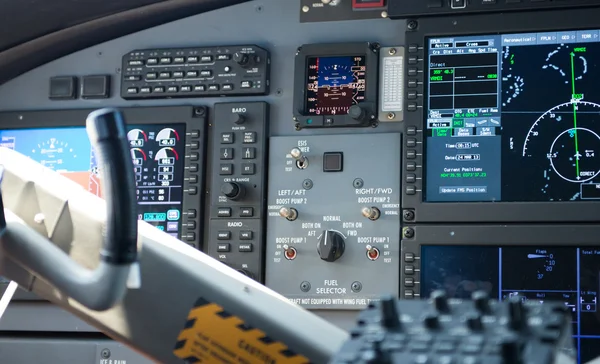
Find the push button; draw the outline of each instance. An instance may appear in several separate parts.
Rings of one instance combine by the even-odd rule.
[[[217,235],[217,239],[220,240],[230,240],[231,238],[231,232],[229,231],[219,231]]]
[[[407,287],[414,287],[414,278],[405,278],[404,281],[404,286]]]
[[[229,243],[221,243],[217,245],[217,252],[230,252],[231,248]]]
[[[253,208],[251,207],[242,207],[240,210],[240,217],[253,217]]]
[[[220,167],[220,175],[232,175],[233,173],[233,164],[221,164]]]
[[[404,261],[408,263],[410,263],[414,262],[415,258],[415,257],[414,253],[405,253],[404,256]]]
[[[218,217],[231,217],[232,213],[231,210],[232,212],[231,208],[225,207],[219,207],[217,213]]]
[[[220,151],[220,159],[223,160],[229,160],[233,159],[233,148],[221,148]]]
[[[410,275],[414,274],[414,266],[410,265],[406,265],[404,268],[404,273],[408,275]]]
[[[252,240],[253,235],[252,231],[240,231],[240,240]]]
[[[187,212],[187,217],[192,219],[197,217],[197,210],[193,209],[189,209]]]
[[[242,158],[245,159],[255,159],[256,157],[256,148],[248,147],[244,148],[243,149],[242,154]]]
[[[186,236],[186,240],[189,241],[195,241],[196,239],[196,234],[192,232],[189,232]]]
[[[243,142],[245,144],[252,144],[256,143],[257,135],[257,133],[255,132],[246,132],[244,133]]]
[[[416,181],[416,175],[414,174],[406,174],[405,177],[406,182],[409,183],[415,183]]]
[[[221,136],[221,144],[230,144],[234,143],[234,134],[232,133],[222,133]]]
[[[239,252],[252,252],[253,250],[253,244],[249,243],[245,244],[240,244],[238,248]]]
[[[466,0],[451,0],[451,8],[454,9],[462,9],[466,8]]]
[[[242,175],[253,175],[256,173],[255,169],[255,164],[253,163],[246,163],[242,164]]]
[[[343,152],[326,152],[323,156],[323,172],[339,172],[343,170]]]
[[[196,163],[192,163],[191,165],[190,163],[189,171],[192,172],[198,172],[199,168],[199,165]]]

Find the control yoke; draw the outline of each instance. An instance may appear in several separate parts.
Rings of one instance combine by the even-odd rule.
[[[99,265],[92,271],[80,265],[50,240],[62,240],[70,244],[74,234],[75,218],[70,212],[70,197],[60,201],[60,212],[49,208],[47,216],[44,210],[48,198],[41,187],[31,183],[16,196],[9,196],[17,200],[18,210],[10,210],[10,204],[4,209],[4,204],[0,193],[0,245],[1,253],[18,263],[26,270],[50,283],[63,293],[90,309],[98,311],[108,310],[123,299],[127,288],[140,288],[140,270],[138,262],[137,241],[138,230],[136,189],[132,161],[130,155],[124,118],[117,109],[100,109],[89,114],[86,123],[87,132],[94,150],[101,179],[102,194],[106,204],[106,221]],[[7,176],[0,177],[6,198],[10,189],[19,183],[11,183],[8,177],[32,180],[40,178],[40,172],[49,180],[56,178],[58,183],[65,183],[63,177],[48,175],[49,169],[41,168],[28,176],[9,176],[11,168],[7,168]],[[18,155],[6,149],[1,155],[0,163],[13,163]],[[48,239],[40,233],[43,227],[34,230],[30,226],[45,226]],[[36,199],[35,203],[26,203],[31,196]],[[32,218],[33,224],[23,221]],[[5,169],[0,165],[0,175]]]

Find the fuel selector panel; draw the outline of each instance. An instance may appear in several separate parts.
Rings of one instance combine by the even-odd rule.
[[[400,219],[400,164],[396,162],[400,152],[401,134],[387,134],[281,137],[270,137],[266,265],[266,285],[307,309],[361,309],[383,294],[398,294]]]

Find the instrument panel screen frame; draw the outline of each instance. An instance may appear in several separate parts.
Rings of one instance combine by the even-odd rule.
[[[376,122],[379,69],[379,44],[366,42],[360,43],[311,44],[302,45],[298,50],[295,59],[293,108],[293,116],[297,129],[310,128],[351,127],[370,127]],[[357,104],[362,107],[372,116],[370,122],[365,123],[352,119],[348,114],[328,115],[313,115],[307,111],[307,88],[309,60],[315,58],[346,57],[358,57],[364,57],[365,69],[365,84],[364,101]]]
[[[480,225],[423,225],[406,227],[412,229],[413,237],[401,239],[401,250],[402,268],[400,272],[400,299],[426,299],[422,294],[428,284],[424,281],[427,277],[424,265],[439,261],[427,261],[423,255],[424,247],[440,248],[449,247],[461,249],[473,248],[473,253],[495,248],[509,249],[516,248],[527,248],[533,253],[537,249],[548,250],[548,252],[583,249],[592,249],[598,251],[598,237],[600,233],[600,227],[596,224],[575,224],[555,225],[536,224],[508,225],[488,224],[484,223]],[[457,261],[452,260],[453,265],[476,265],[483,266],[482,262]],[[579,258],[575,267],[582,274],[583,266],[579,266]],[[600,277],[595,270],[593,276],[600,282]],[[488,288],[478,282],[475,282],[480,289]],[[564,264],[557,260],[557,264],[564,271]],[[495,272],[500,275],[505,274],[501,268]],[[449,281],[451,285],[458,281],[450,277]],[[438,264],[436,271],[444,268]],[[582,337],[574,330],[574,336]],[[499,265],[491,270],[496,269],[503,265]],[[600,331],[600,325],[595,328]],[[531,271],[533,267],[526,267]],[[460,283],[467,283],[466,279]],[[473,290],[472,283],[469,289]],[[583,291],[585,287],[579,287]]]
[[[411,90],[416,90],[418,107],[412,111],[405,113],[405,138],[413,136],[416,142],[412,148],[405,148],[402,158],[403,166],[407,177],[402,182],[403,193],[402,208],[412,212],[403,214],[403,221],[408,222],[541,222],[591,222],[600,220],[595,212],[600,208],[600,202],[587,201],[551,202],[424,202],[423,190],[427,187],[424,180],[426,171],[425,145],[426,109],[428,94],[426,75],[428,68],[428,40],[432,38],[542,32],[586,30],[599,28],[591,12],[580,9],[568,10],[568,16],[563,12],[548,11],[538,12],[534,19],[527,13],[488,14],[475,17],[463,16],[443,18],[426,18],[407,22],[406,34],[407,54],[405,58],[405,66],[407,71],[416,65],[420,70],[417,77],[406,77],[405,82],[406,91],[405,104],[416,102],[409,95]],[[575,27],[567,21],[572,18],[579,19]],[[509,25],[519,25],[509,30],[505,28]]]
[[[202,220],[201,199],[203,194],[199,192],[204,190],[204,168],[198,168],[198,184],[197,182],[198,193],[194,195],[188,194],[189,176],[189,166],[190,158],[187,157],[190,152],[191,134],[192,130],[198,130],[199,149],[193,151],[199,154],[198,164],[203,160],[205,154],[207,109],[203,107],[183,106],[165,107],[140,107],[118,108],[123,114],[127,125],[159,125],[167,127],[169,125],[181,125],[185,127],[183,139],[185,155],[181,173],[182,179],[182,199],[180,207],[181,220],[179,232],[181,241],[185,241],[186,234],[191,233],[198,238],[200,229],[199,224]],[[66,110],[22,111],[0,112],[0,130],[6,131],[15,130],[64,128],[81,127],[85,128],[86,119],[89,113],[97,109],[70,109]],[[196,231],[187,231],[186,226],[186,217],[188,209],[195,209],[197,213]]]

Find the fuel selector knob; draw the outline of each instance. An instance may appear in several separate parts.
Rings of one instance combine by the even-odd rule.
[[[339,259],[343,254],[345,250],[345,244],[344,237],[339,233],[335,231],[329,230],[324,230],[320,236],[318,241],[317,250],[319,255],[322,260],[329,262],[333,262]]]
[[[235,200],[242,198],[244,194],[244,188],[240,184],[233,182],[226,182],[228,183],[224,183],[221,187],[221,193],[227,197],[228,199]]]

